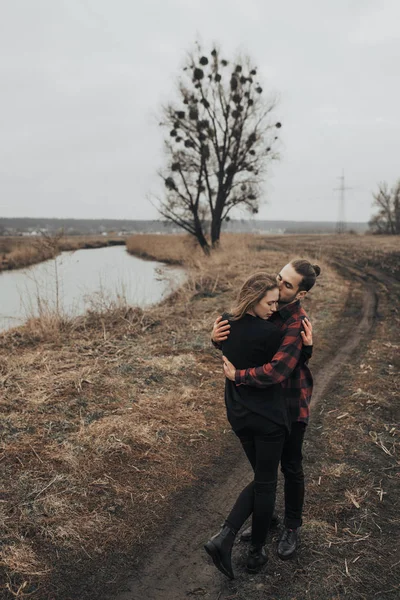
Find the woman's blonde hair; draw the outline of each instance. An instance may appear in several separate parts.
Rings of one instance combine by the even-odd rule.
[[[276,277],[266,272],[259,272],[250,276],[244,283],[241,288],[235,305],[231,311],[229,317],[232,320],[238,320],[242,318],[246,312],[250,310],[265,296],[268,291],[278,288]]]

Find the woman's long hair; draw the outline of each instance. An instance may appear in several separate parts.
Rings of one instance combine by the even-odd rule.
[[[266,272],[259,272],[250,276],[244,283],[241,288],[235,305],[229,315],[230,320],[239,320],[261,300],[265,296],[267,292],[278,287],[276,277]]]

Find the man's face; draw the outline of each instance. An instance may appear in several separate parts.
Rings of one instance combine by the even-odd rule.
[[[302,281],[302,276],[298,274],[290,263],[289,263],[281,270],[277,276],[277,280],[279,288],[279,304],[281,305],[288,304],[298,299],[302,298],[306,293],[302,291],[299,291],[299,287]]]

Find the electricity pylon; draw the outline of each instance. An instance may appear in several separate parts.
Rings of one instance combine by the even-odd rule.
[[[336,226],[336,232],[342,234],[340,233],[345,233],[346,229],[345,206],[345,191],[353,188],[345,187],[345,180],[344,171],[343,169],[342,176],[338,178],[341,180],[341,184],[339,188],[334,188],[334,191],[340,191],[339,202],[338,214],[338,218]]]

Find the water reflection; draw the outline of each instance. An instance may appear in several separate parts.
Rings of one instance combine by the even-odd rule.
[[[125,298],[129,304],[144,307],[158,302],[183,281],[183,270],[176,268],[167,268],[161,263],[141,260],[128,254],[124,245],[104,248],[63,253],[56,259],[21,270],[0,273],[0,331],[21,324],[31,315],[37,315],[40,310],[53,310],[57,308],[69,315],[83,314],[88,308],[96,308],[120,297]]]

